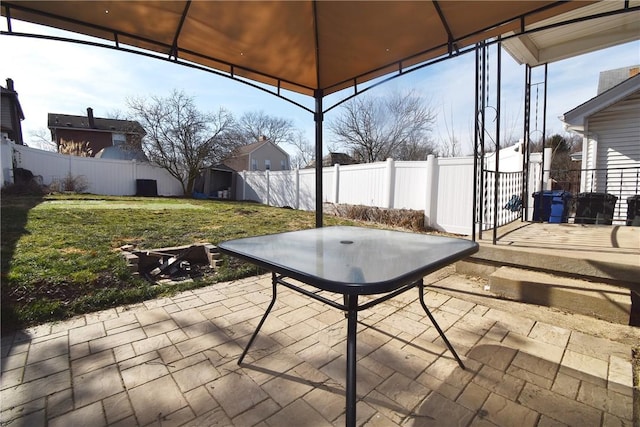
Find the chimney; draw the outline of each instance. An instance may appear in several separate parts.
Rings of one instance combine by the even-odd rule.
[[[14,88],[14,83],[12,79],[10,78],[8,78],[6,79],[7,89],[11,91],[15,91]]]
[[[95,128],[95,123],[93,113],[93,109],[90,107],[87,108],[87,113],[89,125],[90,128]]]

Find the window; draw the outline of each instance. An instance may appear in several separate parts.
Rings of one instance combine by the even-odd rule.
[[[256,171],[258,169],[257,164],[257,159],[252,159],[251,162],[251,170]]]
[[[112,145],[115,146],[121,146],[126,144],[126,134],[114,133],[112,135]]]
[[[265,170],[270,170],[271,168],[271,164],[270,160],[265,160]]]
[[[288,168],[287,169],[287,164],[286,160],[281,160],[281,170],[287,170]]]

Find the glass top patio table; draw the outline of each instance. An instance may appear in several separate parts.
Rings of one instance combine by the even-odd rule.
[[[312,229],[239,239],[221,243],[217,246],[221,252],[243,259],[272,271],[272,300],[239,359],[237,364],[241,364],[276,301],[277,285],[282,285],[346,312],[347,321],[346,408],[345,421],[346,427],[356,427],[356,346],[357,312],[374,306],[418,286],[420,304],[462,369],[464,365],[425,304],[423,276],[478,251],[478,244],[469,240],[431,235],[368,228],[339,226]],[[344,303],[340,304],[284,279],[291,278],[321,290],[342,294]],[[358,303],[359,295],[384,294],[362,304]]]
[[[238,239],[222,243],[218,246],[222,251],[321,289],[344,294],[367,295],[389,292],[404,284],[418,279],[429,273],[478,251],[477,243],[464,239],[396,231],[357,227],[335,226]]]

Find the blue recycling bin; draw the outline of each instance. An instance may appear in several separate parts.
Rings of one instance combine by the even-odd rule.
[[[537,221],[553,223],[564,223],[568,222],[568,214],[570,206],[570,202],[572,198],[572,194],[563,190],[552,190],[554,191],[533,192],[534,204],[533,221]]]

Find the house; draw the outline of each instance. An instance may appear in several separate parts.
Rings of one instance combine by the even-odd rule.
[[[8,78],[6,80],[7,88],[0,86],[1,98],[1,104],[0,109],[1,117],[0,122],[1,132],[7,134],[7,138],[20,145],[24,145],[22,133],[21,122],[25,118],[18,98],[18,94],[14,88],[14,83],[12,79]]]
[[[245,170],[252,171],[262,171],[269,170],[273,171],[290,170],[290,161],[288,153],[278,146],[268,140],[263,136],[255,143],[237,148],[230,157],[223,161],[223,164],[237,172]]]
[[[567,130],[583,136],[583,145],[581,165],[582,170],[580,192],[610,193],[618,198],[617,208],[623,218],[626,211],[626,199],[639,193],[638,175],[640,171],[640,65],[602,72],[600,76],[597,96],[567,112],[560,118]]]
[[[349,155],[345,153],[334,152],[330,152],[322,158],[322,163],[323,167],[330,167],[336,165],[348,165],[357,164],[358,162],[353,158]],[[315,167],[315,159],[306,166],[306,168],[311,168]]]
[[[140,159],[141,146],[142,138],[146,133],[140,124],[136,121],[100,118],[94,117],[93,109],[88,107],[86,116],[81,116],[53,113],[48,113],[48,126],[51,132],[52,140],[56,143],[57,151],[61,153],[89,157],[117,158],[123,160]],[[118,147],[116,154],[114,150],[109,150],[109,147]]]

